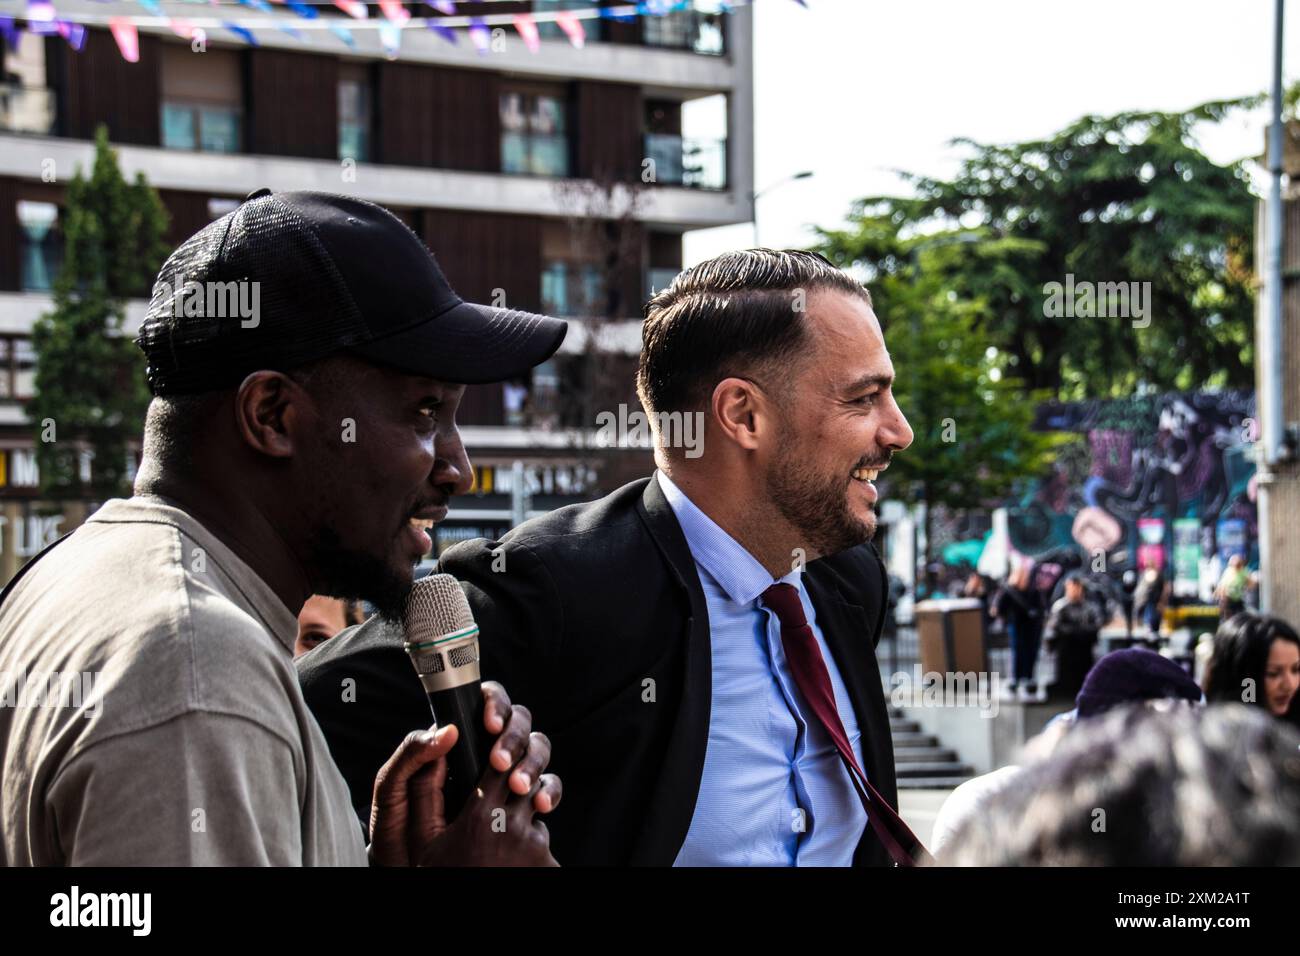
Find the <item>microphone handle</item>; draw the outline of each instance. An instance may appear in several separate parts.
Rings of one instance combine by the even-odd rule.
[[[455,723],[459,732],[457,742],[447,754],[448,776],[443,789],[446,820],[453,820],[477,786],[488,765],[488,755],[492,741],[488,738],[483,725],[484,705],[480,679],[456,687],[427,693],[434,719],[439,727]]]

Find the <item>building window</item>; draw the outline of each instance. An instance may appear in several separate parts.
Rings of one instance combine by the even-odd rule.
[[[604,298],[600,270],[594,264],[553,260],[546,263],[542,273],[541,294],[543,311],[554,316],[566,317],[597,314],[604,306]]]
[[[649,268],[647,276],[647,286],[646,297],[648,298],[669,287],[681,270],[675,267],[667,268]]]
[[[557,93],[526,90],[510,90],[502,93],[500,103],[501,145],[501,167],[503,172],[553,176],[567,176],[569,169],[569,153],[564,98]]]
[[[188,46],[166,44],[163,49],[161,77],[162,95],[162,144],[165,148],[224,153],[237,153],[242,149],[243,97],[239,56],[234,51],[210,50],[200,56],[192,53]]]
[[[16,203],[20,230],[21,290],[44,292],[51,290],[62,263],[63,251],[62,237],[58,225],[59,214],[58,207],[52,203],[21,200]]]
[[[363,65],[345,64],[340,67],[338,99],[339,158],[363,162],[370,160],[370,134],[371,124],[370,87]]]
[[[0,130],[25,133],[50,134],[55,130],[55,100],[53,92],[46,87],[46,73],[44,37],[38,34],[22,33],[17,36],[16,49],[0,49],[0,57],[5,65],[0,90]]]
[[[724,14],[721,0],[694,0],[691,9],[675,10],[656,16],[642,17],[644,43],[649,46],[688,50],[701,54],[722,55],[725,51],[723,20]]]

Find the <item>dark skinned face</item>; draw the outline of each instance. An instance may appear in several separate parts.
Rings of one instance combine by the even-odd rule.
[[[308,435],[302,436],[302,453],[295,455],[298,488],[304,489],[302,521],[307,533],[308,558],[316,593],[367,600],[389,619],[398,619],[413,579],[413,567],[431,547],[429,533],[413,524],[412,518],[426,525],[444,520],[451,496],[469,491],[473,474],[454,418],[465,387],[406,374],[350,358],[338,359],[327,385],[308,385],[317,409]]]

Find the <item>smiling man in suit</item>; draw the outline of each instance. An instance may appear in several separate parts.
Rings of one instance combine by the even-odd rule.
[[[869,295],[861,285],[814,253],[757,249],[723,255],[686,271],[647,304],[637,392],[656,428],[656,473],[589,504],[571,506],[526,522],[498,541],[459,543],[443,554],[439,569],[460,578],[481,629],[482,674],[508,685],[554,742],[553,769],[566,780],[566,801],[548,819],[555,857],[563,864],[794,865],[907,864],[926,854],[891,808],[897,798],[889,725],[875,653],[886,604],[886,572],[870,541],[875,531],[876,475],[913,436],[891,393],[894,372]],[[375,619],[309,653],[298,665],[306,694],[361,807],[365,782],[405,733],[427,718],[427,701],[394,628]],[[672,447],[685,430],[662,427],[676,416],[697,414],[703,422],[703,449]],[[356,679],[356,703],[339,703],[342,679]]]

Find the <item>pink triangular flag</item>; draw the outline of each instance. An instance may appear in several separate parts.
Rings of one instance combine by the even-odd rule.
[[[513,22],[518,32],[523,39],[526,46],[531,53],[537,53],[540,48],[540,38],[537,26],[531,14],[521,13],[513,16]]]
[[[139,47],[137,31],[135,25],[126,17],[112,17],[109,21],[110,30],[124,59],[128,62],[135,63],[139,61]]]
[[[378,0],[378,4],[385,17],[391,22],[399,26],[403,26],[410,20],[411,16],[405,5],[399,0]]]
[[[585,41],[585,30],[582,23],[572,11],[561,11],[556,14],[555,22],[569,38],[572,45],[576,48],[583,48]]]
[[[369,15],[368,10],[365,3],[360,0],[334,0],[334,5],[350,16],[356,19],[367,19]]]

